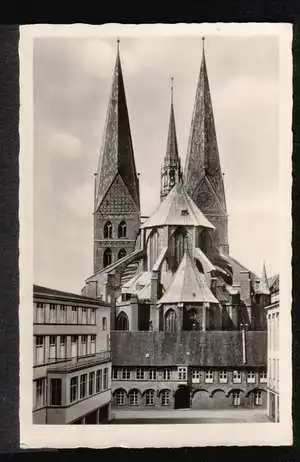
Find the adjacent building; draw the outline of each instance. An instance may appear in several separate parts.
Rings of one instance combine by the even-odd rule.
[[[40,424],[95,424],[110,421],[111,381],[110,322],[110,305],[95,299],[35,285],[33,289],[34,315],[33,340],[33,423]]]
[[[268,400],[268,414],[271,421],[279,422],[279,369],[280,347],[280,340],[279,329],[280,315],[279,292],[279,276],[277,275],[270,280],[271,303],[266,307],[266,311],[268,331],[268,380],[267,384]]]

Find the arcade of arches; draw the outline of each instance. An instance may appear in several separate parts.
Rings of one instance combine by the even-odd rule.
[[[243,408],[253,408],[260,407],[265,408],[267,404],[267,399],[266,390],[256,388],[247,392],[244,390],[237,388],[232,389],[228,392],[220,388],[209,391],[206,389],[201,389],[191,390],[189,386],[185,385],[179,385],[175,390],[163,388],[158,390],[153,388],[142,390],[135,388],[128,390],[122,387],[118,388],[113,391],[113,405],[117,407],[129,407],[133,406],[140,407],[146,407],[150,406],[159,407],[169,407],[177,409],[191,408],[194,409],[226,409],[242,407]]]

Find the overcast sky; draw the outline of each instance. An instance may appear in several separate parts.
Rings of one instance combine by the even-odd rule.
[[[93,238],[92,220],[93,198],[93,178],[100,150],[116,55],[116,39],[39,38],[35,40],[34,57],[34,275],[35,283],[59,289],[80,292],[86,277],[92,273]],[[278,45],[276,37],[211,37],[206,38],[205,44],[207,65],[222,169],[225,173],[225,187],[229,217],[230,254],[259,275],[265,258],[269,276],[279,271],[278,232],[278,121]],[[170,76],[174,76],[174,102],[179,150],[184,165],[202,51],[201,38],[121,38],[120,49],[137,171],[140,172],[141,204],[143,215],[150,215],[159,201],[160,167],[166,149],[170,101]]]

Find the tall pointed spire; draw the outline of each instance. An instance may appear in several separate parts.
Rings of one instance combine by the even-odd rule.
[[[269,286],[266,269],[265,262],[263,262],[262,275],[260,279],[259,285],[256,291],[257,294],[262,295],[270,295],[270,291]]]
[[[224,253],[228,253],[227,218],[227,213],[223,177],[220,164],[216,132],[206,62],[204,43],[204,38],[202,38],[202,58],[195,99],[186,159],[184,177],[187,190],[198,206],[209,218],[216,225],[217,233],[218,246]]]
[[[95,210],[97,210],[104,198],[117,174],[119,174],[128,190],[138,209],[140,208],[139,185],[135,164],[129,119],[123,77],[120,56],[120,41],[118,38],[117,43],[117,53],[113,76],[112,88],[108,108],[101,152],[100,153],[96,181],[96,185]]]
[[[174,87],[174,79],[175,78],[171,77],[171,105],[169,123],[169,127],[166,153],[161,170],[161,192],[160,194],[161,200],[166,196],[176,183],[181,180],[181,166],[180,159],[178,153],[178,147],[176,129],[174,110],[174,103],[173,99]]]

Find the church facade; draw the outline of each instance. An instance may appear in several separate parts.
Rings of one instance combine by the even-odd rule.
[[[83,291],[84,295],[100,298],[111,303],[112,394],[114,406],[157,406],[213,408],[266,406],[266,325],[264,308],[269,304],[270,294],[265,268],[259,278],[230,255],[228,236],[228,221],[226,201],[204,50],[199,74],[184,173],[182,169],[177,140],[173,96],[172,90],[167,148],[161,169],[160,203],[149,218],[141,222],[139,191],[119,49],[118,49],[103,141],[95,183],[94,234],[94,274],[87,279]]]

